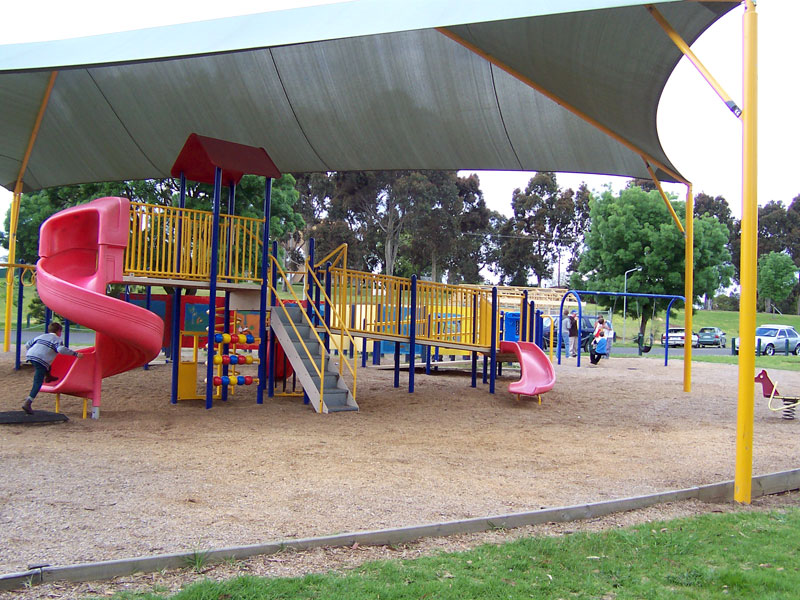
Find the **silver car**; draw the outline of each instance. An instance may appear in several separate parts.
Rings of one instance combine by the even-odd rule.
[[[756,351],[760,347],[762,355],[772,356],[777,352],[783,353],[788,347],[788,351],[796,355],[800,354],[800,335],[793,327],[784,325],[774,324],[765,324],[758,327],[755,332],[755,337]],[[739,338],[734,338],[733,343],[734,350],[738,353],[739,347]]]

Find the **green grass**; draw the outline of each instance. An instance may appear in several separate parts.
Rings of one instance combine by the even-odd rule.
[[[152,593],[124,593],[114,598],[195,600],[228,599],[333,599],[372,600],[506,598],[513,600],[536,598],[621,599],[646,598],[650,600],[685,598],[700,600],[722,598],[796,599],[800,583],[797,532],[800,527],[800,508],[776,511],[715,514],[595,533],[581,533],[560,537],[528,538],[500,545],[484,545],[463,553],[440,554],[413,560],[373,562],[344,573],[313,574],[298,578],[276,578],[240,577],[221,582],[205,581],[192,584],[173,597]]]
[[[755,358],[755,365],[757,369],[771,369],[793,371],[800,371],[800,358],[790,353],[788,357],[781,354],[777,354],[771,357],[761,356]],[[730,354],[724,355],[712,355],[695,352],[692,353],[692,362],[706,362],[722,364],[738,364],[739,357]],[[654,346],[650,353],[642,355],[647,358],[663,361],[663,347],[659,346]],[[683,348],[670,348],[670,359],[683,360]]]
[[[732,338],[739,336],[739,312],[731,311],[713,311],[701,310],[695,312],[693,316],[693,329],[696,333],[701,327],[720,327],[726,334],[729,345]],[[785,315],[766,313],[756,313],[756,326],[768,323],[783,324],[789,325],[800,331],[800,315]],[[654,331],[655,344],[659,344],[661,336],[666,330],[666,318],[663,314],[657,318],[654,328],[649,321],[645,337],[649,338],[650,332]],[[628,339],[627,345],[634,345],[631,341],[638,334],[639,320],[629,317],[625,322],[625,332]],[[670,326],[683,327],[685,314],[683,309],[679,309],[670,319]],[[621,337],[623,332],[623,324],[621,314],[616,314],[613,318],[614,330],[620,338],[616,343],[621,343]]]

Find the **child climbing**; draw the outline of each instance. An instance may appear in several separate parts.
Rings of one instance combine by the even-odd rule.
[[[26,343],[26,361],[31,363],[35,369],[32,387],[21,408],[28,414],[33,414],[32,403],[49,373],[52,362],[57,354],[72,355],[79,359],[84,356],[64,346],[60,338],[63,326],[56,322],[52,322],[48,329],[48,333],[37,336]]]

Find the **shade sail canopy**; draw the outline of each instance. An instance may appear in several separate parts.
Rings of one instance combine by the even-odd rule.
[[[0,185],[13,189],[52,70],[59,71],[23,179],[26,191],[73,183],[166,177],[191,132],[264,149],[282,172],[344,170],[416,169],[545,170],[648,177],[642,155],[649,157],[662,181],[682,180],[661,147],[656,129],[656,110],[664,85],[681,55],[641,2],[602,0],[359,0],[345,3],[53,42],[0,46]],[[689,44],[738,2],[683,1],[651,2]],[[601,131],[575,114],[576,110],[606,129]]]

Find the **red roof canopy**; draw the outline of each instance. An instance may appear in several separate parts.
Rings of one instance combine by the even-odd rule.
[[[214,185],[215,168],[219,166],[222,170],[222,185],[237,184],[244,174],[260,175],[277,179],[282,175],[264,149],[199,135],[193,132],[187,139],[171,170],[171,176],[178,177],[183,173],[188,180]]]

